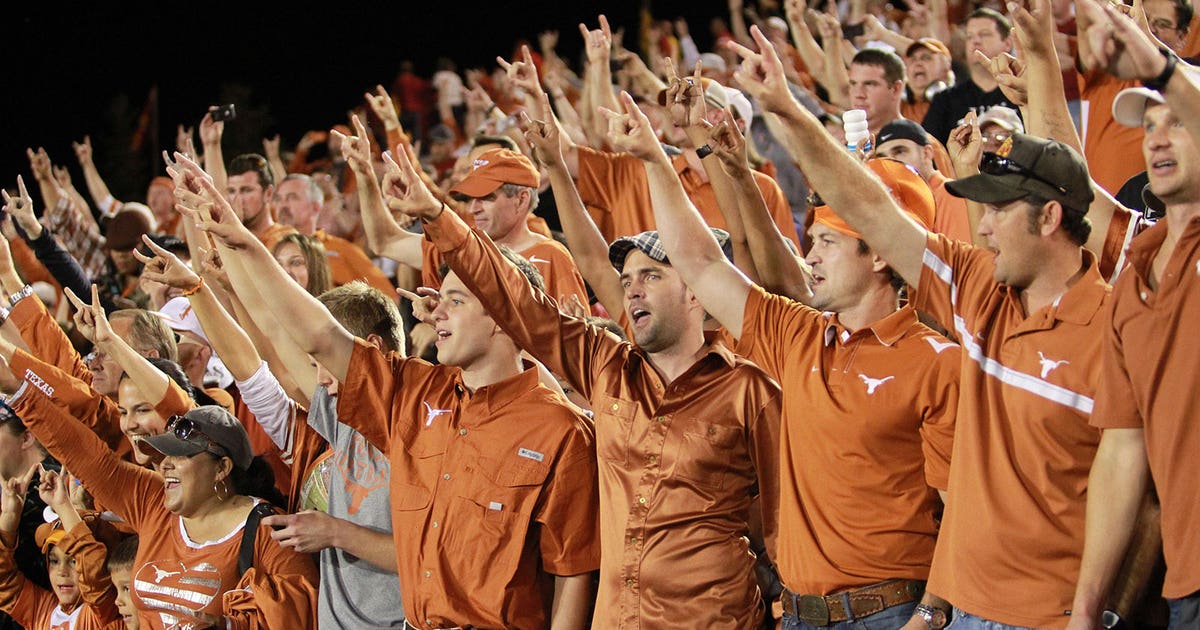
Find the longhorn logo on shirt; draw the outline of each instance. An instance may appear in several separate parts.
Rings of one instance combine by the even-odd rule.
[[[440,415],[451,413],[452,409],[438,409],[434,408],[427,402],[423,401],[427,414],[427,418],[425,424],[427,426],[431,426],[432,422]]]
[[[1058,360],[1048,359],[1041,351],[1037,351],[1040,357],[1039,362],[1041,366],[1041,378],[1045,378],[1054,370],[1063,365],[1069,364],[1069,361],[1065,360]]]
[[[388,485],[390,478],[390,466],[383,453],[371,445],[361,434],[355,433],[352,439],[351,449],[339,449],[335,455],[339,471],[342,476],[349,499],[346,513],[353,515],[358,513],[365,498],[374,490]]]
[[[872,378],[860,373],[859,376],[862,381],[866,384],[868,395],[873,395],[878,387],[891,380],[895,377],[890,375],[881,379]]]
[[[207,562],[200,562],[191,567],[177,560],[160,560],[144,563],[134,576],[133,585],[134,594],[141,602],[141,608],[152,614],[157,613],[164,627],[185,630],[206,627],[196,616],[208,607],[221,592],[221,577],[215,566]]]

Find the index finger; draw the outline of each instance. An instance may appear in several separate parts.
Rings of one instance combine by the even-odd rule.
[[[19,478],[22,486],[26,489],[28,489],[30,483],[35,474],[41,469],[41,463],[37,463],[30,466],[28,470]]]
[[[70,287],[64,287],[63,290],[64,294],[75,308],[76,311],[82,311],[87,308],[83,301],[76,295]]]
[[[398,287],[397,286],[396,291],[398,295],[410,301],[415,302],[420,302],[423,298],[422,296],[408,290]]]
[[[735,41],[728,41],[726,44],[727,48],[731,50],[741,58],[748,60],[762,60],[762,55],[746,47]]]
[[[22,200],[30,198],[29,194],[26,188],[21,175],[17,175],[17,180],[19,196]]]
[[[532,69],[536,70],[530,50],[527,45],[522,45],[521,49],[522,57],[523,61]]]
[[[147,245],[150,250],[157,256],[164,256],[172,255],[168,251],[162,248],[153,241],[150,237],[151,236],[143,234],[142,239],[143,243]],[[139,253],[135,248],[135,254]]]
[[[605,36],[611,40],[612,33],[611,32],[610,26],[606,17],[604,14],[599,14],[599,22],[601,30]]]

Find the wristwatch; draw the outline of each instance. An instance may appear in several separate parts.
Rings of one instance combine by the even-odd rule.
[[[949,621],[947,612],[943,609],[923,604],[920,604],[915,607],[914,616],[921,618],[933,630],[943,630]]]
[[[15,307],[18,302],[26,297],[33,294],[33,290],[32,286],[27,284],[18,291],[9,296],[9,301],[10,305]]]

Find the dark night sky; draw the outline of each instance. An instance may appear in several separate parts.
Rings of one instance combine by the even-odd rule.
[[[225,10],[208,3],[173,3],[174,7],[196,6],[200,9],[171,15],[163,8],[148,13],[110,5],[51,11],[27,8],[6,23],[4,41],[7,94],[3,111],[6,141],[0,156],[0,184],[12,188],[17,173],[30,174],[24,148],[44,146],[55,163],[71,166],[77,187],[84,190],[70,142],[91,133],[99,165],[118,197],[140,198],[145,189],[121,190],[123,182],[144,182],[150,175],[148,161],[121,174],[116,157],[129,149],[115,145],[142,109],[151,85],[158,85],[160,143],[172,147],[176,123],[195,124],[209,105],[225,99],[237,102],[247,125],[261,119],[262,131],[282,133],[285,147],[295,142],[304,131],[344,121],[346,110],[360,104],[363,90],[393,80],[401,59],[414,59],[419,75],[430,76],[435,57],[447,55],[463,66],[492,65],[496,54],[508,56],[519,36],[535,42],[537,33],[554,27],[561,31],[560,54],[574,61],[580,49],[579,21],[595,25],[597,13],[605,12],[614,26],[627,25],[629,46],[635,43],[638,1],[579,3],[530,0],[523,2],[404,2],[352,13],[350,4],[337,3],[333,12],[299,5],[276,13],[264,5],[243,4],[243,9]],[[728,9],[725,1],[654,0],[654,14],[659,17],[687,16],[702,50],[708,46],[707,19]],[[227,156],[252,139],[226,125]],[[249,86],[250,94],[235,95],[234,85]]]

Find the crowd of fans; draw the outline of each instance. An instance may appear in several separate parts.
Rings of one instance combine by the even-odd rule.
[[[966,2],[729,2],[730,14],[712,19],[713,51],[700,53],[686,21],[643,20],[626,31],[580,25],[585,50],[576,66],[557,54],[558,32],[545,33],[488,73],[441,60],[430,82],[406,63],[390,89],[378,86],[346,123],[306,134],[289,152],[265,139],[262,153],[225,158],[221,142],[229,111],[217,106],[181,133],[142,202],[114,200],[85,138],[73,146],[85,191],[42,149],[27,151],[33,176],[5,192],[0,244],[0,483],[0,606],[3,628],[604,628],[963,629],[1145,627],[1200,628],[1200,535],[1191,492],[1200,433],[1189,430],[1199,356],[1182,330],[1200,307],[1200,80],[1187,59],[1200,50],[1191,0]]]

